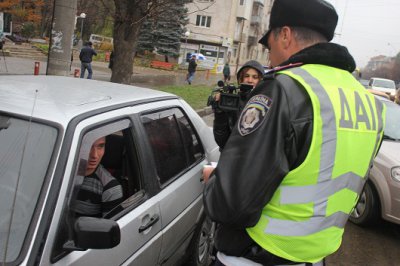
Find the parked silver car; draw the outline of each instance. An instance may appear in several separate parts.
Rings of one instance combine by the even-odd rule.
[[[400,106],[385,98],[377,96],[386,106],[386,122],[382,144],[378,153],[374,160],[372,169],[370,170],[369,177],[363,192],[355,209],[350,217],[350,221],[356,224],[363,225],[373,224],[377,219],[381,217],[386,220],[395,223],[400,224],[400,138]]]
[[[8,265],[176,265],[208,265],[210,258],[212,224],[203,213],[201,176],[203,165],[218,160],[219,152],[210,129],[190,106],[179,97],[166,93],[142,88],[106,82],[51,76],[2,76],[0,85],[0,263]],[[92,162],[88,160],[93,141],[106,136],[105,151],[101,164],[121,183],[124,201],[100,218],[77,216],[73,207],[85,175],[84,169]]]

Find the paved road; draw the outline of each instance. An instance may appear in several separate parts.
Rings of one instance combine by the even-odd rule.
[[[345,228],[345,232],[342,245],[338,251],[329,257],[327,259],[327,266],[400,266],[400,225],[396,225],[385,221],[381,221],[373,226],[366,228],[359,227],[349,222],[347,224]]]

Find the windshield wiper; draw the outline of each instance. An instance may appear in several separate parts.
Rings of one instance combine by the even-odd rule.
[[[4,129],[7,129],[10,125],[11,124],[9,120],[11,119],[8,117],[0,117],[0,131]]]
[[[391,137],[387,135],[383,135],[383,139],[386,140],[388,140],[399,141],[400,139],[398,139]]]

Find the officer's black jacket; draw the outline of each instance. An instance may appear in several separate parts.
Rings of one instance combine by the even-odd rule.
[[[254,226],[258,222],[263,208],[269,201],[282,180],[289,172],[303,162],[308,152],[312,136],[313,120],[313,112],[310,98],[304,88],[296,81],[285,75],[276,75],[272,72],[251,92],[251,96],[262,94],[272,99],[272,104],[265,119],[258,129],[245,136],[241,136],[236,124],[223,150],[217,167],[209,181],[206,185],[203,194],[203,199],[206,212],[211,219],[219,223],[219,227],[216,237],[216,245],[217,249],[231,255],[242,256],[249,245],[254,244],[245,232],[245,228]],[[331,43],[320,43],[302,50],[280,65],[285,66],[293,63],[314,64],[321,64],[346,70],[352,72],[355,68],[354,60],[345,47]],[[264,261],[252,258],[262,263]]]

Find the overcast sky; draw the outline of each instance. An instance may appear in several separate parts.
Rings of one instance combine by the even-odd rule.
[[[355,59],[358,67],[364,67],[371,57],[379,55],[394,56],[400,51],[400,0],[326,0],[335,6],[339,16],[339,21],[336,30],[336,35],[333,41],[347,47]]]

